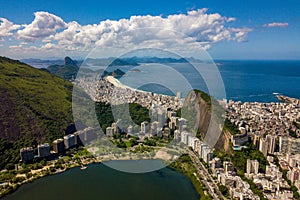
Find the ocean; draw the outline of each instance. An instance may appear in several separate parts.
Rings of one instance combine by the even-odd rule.
[[[246,102],[278,102],[275,94],[281,94],[296,98],[300,98],[300,61],[226,61],[218,60],[216,64],[223,81],[226,94],[226,99],[230,100]],[[206,85],[202,78],[196,74],[194,70],[185,63],[167,64],[158,64],[143,64],[135,68],[139,69],[139,71],[129,69],[133,67],[123,66],[112,67],[110,70],[118,68],[122,70],[126,71],[126,76],[119,78],[119,81],[124,84],[134,88],[157,93],[172,95],[176,95],[175,87],[178,91],[193,88],[202,90],[209,93]],[[185,75],[184,79],[188,80],[192,88],[187,88],[186,87],[183,79],[171,70],[169,70],[170,66],[174,69]]]

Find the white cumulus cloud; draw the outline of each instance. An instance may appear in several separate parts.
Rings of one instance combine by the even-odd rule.
[[[47,12],[35,12],[34,15],[35,17],[31,24],[25,25],[24,26],[25,28],[18,30],[15,37],[21,40],[33,42],[39,39],[42,39],[51,35],[55,34],[57,30],[66,27],[66,23],[59,17],[54,15]]]
[[[242,42],[247,41],[247,37],[249,32],[253,31],[253,29],[245,27],[243,28],[229,28],[229,29],[234,35],[234,39],[239,42]]]
[[[53,14],[46,12],[36,12],[34,20],[30,24],[24,25],[15,34],[15,38],[23,42],[27,42],[27,44],[20,46],[14,46],[10,49],[29,50],[39,50],[45,52],[53,52],[58,53],[69,52],[88,52],[98,46],[104,53],[111,52],[116,52],[122,49],[151,48],[161,48],[171,50],[182,49],[191,51],[200,47],[207,49],[211,48],[213,44],[224,40],[242,42],[247,40],[247,34],[253,30],[246,27],[230,27],[236,18],[223,16],[218,13],[207,13],[207,8],[189,11],[184,14],[175,14],[164,17],[160,16],[144,15],[131,16],[129,19],[109,20],[100,21],[98,24],[92,24],[82,25],[75,21],[66,22],[61,18]],[[39,40],[39,42],[32,46],[29,44]]]
[[[19,29],[22,26],[18,25],[17,25],[4,18],[0,18],[0,40],[3,37],[5,37],[13,35],[12,31]]]
[[[212,14],[208,14],[206,9],[195,10],[190,11],[186,14],[180,14],[170,15],[165,18],[161,16],[153,16],[149,15],[143,16],[132,16],[128,19],[112,20],[108,20],[102,21],[98,24],[87,25],[83,26],[74,21],[67,24],[67,28],[63,31],[50,36],[43,40],[46,42],[56,41],[59,46],[69,50],[75,50],[79,49],[83,50],[87,50],[96,46],[109,47],[116,47],[120,48],[125,47],[141,46],[152,47],[154,46],[164,48],[176,45],[188,45],[192,43],[205,48],[209,48],[210,44],[225,40],[235,40],[239,42],[246,41],[247,35],[253,29],[245,28],[227,28],[226,23],[236,20],[233,17],[228,18],[217,13]]]

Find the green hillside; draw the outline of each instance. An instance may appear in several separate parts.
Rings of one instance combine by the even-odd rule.
[[[16,151],[20,149],[24,145],[30,145],[45,141],[50,141],[57,137],[61,137],[64,131],[71,122],[72,124],[71,103],[72,84],[45,71],[34,68],[21,62],[9,59],[10,58],[0,57],[0,131],[0,149],[5,145],[7,148],[4,154],[1,150],[0,161],[0,168],[3,167],[3,163],[8,163],[11,154],[15,155]]]
[[[51,74],[41,70],[36,69],[18,61],[15,61],[4,57],[0,57],[0,101],[1,105],[0,128],[0,137],[14,141],[17,140],[25,134],[33,135],[40,139],[44,139],[47,135],[51,134],[52,135],[61,134],[62,130],[72,121],[71,114],[71,100],[72,84]]]

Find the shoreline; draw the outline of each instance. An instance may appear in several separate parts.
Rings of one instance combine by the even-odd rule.
[[[106,76],[104,79],[115,86],[115,87],[123,89],[128,89],[133,91],[142,93],[146,94],[150,94],[152,93],[158,95],[160,95],[166,97],[171,97],[175,98],[175,96],[172,96],[164,94],[158,93],[147,91],[142,90],[133,88],[122,83],[116,78],[112,76]]]
[[[68,167],[62,170],[57,171],[55,172],[51,172],[40,175],[30,178],[26,180],[21,183],[18,183],[10,187],[13,187],[10,189],[5,193],[0,195],[0,199],[7,197],[18,191],[19,188],[27,184],[33,183],[34,181],[51,176],[58,175],[74,169],[79,168],[79,170],[82,165],[80,164],[76,164]],[[123,159],[117,160],[119,159],[109,160],[100,160],[96,158],[95,159],[89,162],[84,163],[83,165],[87,167],[88,170],[89,165],[103,164],[104,165],[108,167],[110,167],[104,164],[105,162],[116,161],[130,161],[149,160],[159,160],[165,164],[164,160],[159,158],[152,158],[132,159]],[[201,196],[201,194],[197,191],[196,186],[193,180],[185,173],[179,169],[171,165],[174,163],[178,162],[177,159],[168,164],[166,164],[164,168],[168,168],[177,172],[181,174],[187,178],[194,187],[193,189],[196,191],[197,195]],[[44,167],[49,167],[49,165],[48,165]],[[81,170],[81,171],[85,171],[86,169],[85,170]]]
[[[163,164],[165,168],[169,166],[165,161],[163,156],[156,157],[144,155],[143,157],[136,158],[128,156],[124,157],[125,156],[115,157],[97,157],[90,153],[87,155],[82,155],[80,158],[80,162],[77,162],[73,159],[80,150],[81,149],[77,149],[75,154],[71,156],[65,155],[61,155],[56,158],[58,159],[51,160],[45,165],[41,168],[33,169],[32,166],[27,166],[31,170],[27,172],[19,173],[21,169],[15,172],[8,172],[15,175],[9,180],[3,181],[3,183],[7,183],[2,190],[0,194],[0,199],[4,198],[4,197],[12,194],[18,190],[22,186],[28,183],[31,183],[36,180],[42,178],[53,175],[57,175],[78,167],[79,168],[83,166],[87,166],[93,164],[104,164],[105,162],[116,161],[130,161],[153,160],[160,160]],[[59,168],[55,165],[61,163],[59,162],[60,159],[64,161]],[[16,178],[20,178],[22,179],[16,182],[12,180]],[[83,149],[88,149],[88,147]],[[32,164],[27,164],[30,165]]]
[[[123,89],[127,89],[132,90],[137,92],[146,93],[152,93],[150,92],[141,90],[133,88],[122,83],[117,79],[115,77],[111,76],[106,76],[105,79],[107,81],[114,85],[115,87]]]
[[[43,174],[41,174],[35,177],[32,177],[21,182],[22,183],[17,183],[12,185],[8,185],[10,188],[5,192],[0,194],[0,198],[3,198],[14,193],[22,186],[26,184],[31,183],[39,179],[50,176],[57,175],[58,175],[67,171],[71,169],[77,168],[82,166],[79,164],[74,164],[64,169],[55,171],[55,172],[48,171]],[[103,162],[101,161],[93,160],[95,161],[85,163],[85,164],[82,165],[98,164]],[[48,167],[50,168],[50,165],[47,165],[43,168]]]
[[[105,79],[107,81],[115,86],[115,87],[123,89],[127,89],[138,92],[145,93],[153,93],[158,95],[174,97],[175,96],[166,95],[164,94],[151,92],[133,88],[122,83],[116,78],[113,76],[106,76]],[[242,101],[244,103],[248,102],[251,103],[256,103],[254,102],[261,103],[272,103],[288,102],[292,100],[297,100],[297,98],[292,97],[285,95],[281,93],[275,92],[273,92],[269,94],[263,94],[266,95],[274,96],[278,101],[269,101],[265,102],[261,101]],[[228,102],[229,100],[236,101],[234,98],[228,99],[230,98],[227,98]],[[259,96],[261,95],[256,95]],[[242,100],[238,100],[240,101]]]
[[[0,196],[0,199],[14,199],[14,193],[18,192],[21,187],[29,184],[34,184],[35,181],[40,180],[43,178],[48,178],[51,176],[61,175],[62,174],[71,170],[75,170],[76,174],[79,173],[86,173],[85,171],[89,170],[89,168],[97,167],[98,165],[102,165],[108,168],[110,168],[108,165],[104,164],[105,162],[106,161],[102,162],[93,162],[86,165],[88,169],[84,170],[80,170],[80,166],[74,166],[66,169],[61,172],[57,173],[50,174],[40,177],[35,178],[23,184],[16,186],[13,191],[2,196]],[[153,171],[154,172],[160,173],[159,170],[165,170],[165,169],[173,171],[177,173],[178,173],[179,176],[184,176],[189,183],[193,187],[189,188],[194,192],[195,196],[196,194],[199,198],[200,197],[204,194],[203,193],[199,192],[197,187],[196,186],[200,183],[195,183],[189,176],[178,168],[175,167],[171,165],[166,165],[165,167],[157,170]],[[177,160],[173,162],[178,164],[178,160]],[[21,192],[23,192],[25,191],[23,187]],[[33,187],[31,186],[32,187],[27,187],[27,189]],[[118,171],[122,173],[124,172],[120,171]],[[148,160],[152,160],[150,159],[145,159]],[[112,169],[114,170],[114,168],[111,168]],[[43,180],[42,183],[44,183]],[[157,160],[159,159],[154,159]],[[167,178],[169,177],[164,177]]]

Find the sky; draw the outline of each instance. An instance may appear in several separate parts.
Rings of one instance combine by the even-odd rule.
[[[111,0],[107,1],[95,0],[78,1],[74,0],[33,0],[29,1],[21,0],[0,0],[0,55],[17,59],[30,58],[53,59],[70,56],[76,59],[82,59],[92,54],[101,57],[118,56],[131,50],[143,48],[158,48],[188,56],[196,56],[199,51],[205,51],[214,59],[277,59],[284,60],[295,59],[300,60],[300,0],[238,0],[150,0],[146,1],[140,0],[131,0],[121,1]]]

